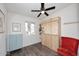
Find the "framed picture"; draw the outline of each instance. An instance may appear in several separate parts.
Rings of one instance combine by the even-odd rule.
[[[17,23],[13,23],[12,26],[12,32],[20,32],[21,30],[21,24]]]
[[[0,9],[0,33],[3,33],[4,31],[4,14]]]

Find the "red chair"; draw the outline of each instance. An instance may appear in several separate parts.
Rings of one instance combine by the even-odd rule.
[[[60,55],[67,56],[76,56],[77,55],[78,47],[78,40],[73,38],[66,37],[62,37],[61,40],[61,45],[59,49],[58,47],[58,52]]]

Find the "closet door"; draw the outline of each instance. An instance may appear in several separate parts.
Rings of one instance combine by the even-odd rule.
[[[47,26],[48,26],[47,23],[43,23],[42,26],[42,36],[41,34],[42,38],[42,45],[47,46],[47,29],[48,31]]]
[[[46,33],[47,32],[46,38],[47,36],[47,47],[51,49],[52,47],[52,23],[50,21],[46,24],[49,26],[46,27],[47,29]]]
[[[43,30],[42,35],[42,44],[48,47],[49,48],[51,48],[52,43],[52,39],[51,30],[52,32],[51,28],[52,30],[51,25],[53,23],[47,22],[45,23],[43,23],[42,26],[42,32]]]
[[[45,22],[40,25],[42,25],[42,29],[43,33],[42,31],[42,37],[41,35],[42,39],[42,45],[46,46],[51,49],[55,51],[57,51],[57,48],[58,50],[60,43],[59,45],[60,39],[60,18],[53,18],[51,19],[47,22]]]
[[[52,48],[54,51],[58,51],[57,50],[59,47],[60,35],[60,31],[59,33],[60,29],[59,31],[60,27],[59,18],[55,18],[51,20],[55,20],[56,21],[52,21],[52,41],[53,39],[52,44]]]

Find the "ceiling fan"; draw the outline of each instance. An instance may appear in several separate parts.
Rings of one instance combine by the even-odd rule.
[[[38,17],[42,14],[46,14],[44,15],[49,16],[49,14],[45,11],[48,11],[56,8],[54,7],[56,6],[50,7],[45,9],[44,4],[45,3],[41,3],[41,7],[40,10],[30,10],[33,12],[40,12],[37,17]]]

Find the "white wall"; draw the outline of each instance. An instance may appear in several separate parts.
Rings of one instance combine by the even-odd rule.
[[[0,33],[0,56],[2,56],[6,55],[6,39],[5,41],[6,35],[6,25],[5,27],[6,23],[6,19],[5,17],[4,28],[5,26],[4,33]],[[5,16],[7,12],[6,10],[2,4],[0,4],[0,9],[4,14]]]
[[[39,24],[37,19],[32,18],[18,14],[10,12],[8,12],[7,17],[7,35],[14,34],[23,34],[23,47],[33,44],[40,42],[39,35],[39,31],[38,33],[39,27],[38,26]],[[24,24],[26,21],[29,22],[34,22],[35,24],[35,35],[30,35],[30,36],[26,34]],[[21,25],[21,32],[12,32],[12,23],[20,23]]]
[[[78,12],[79,14],[78,9],[78,4],[75,4],[71,5],[65,8],[60,11],[55,13],[54,16],[58,16],[61,17],[61,36],[65,36],[79,39],[79,34],[77,33],[79,33],[78,29],[79,27],[78,28],[79,23],[73,24],[64,25],[64,23],[70,22],[74,22],[79,21]]]

